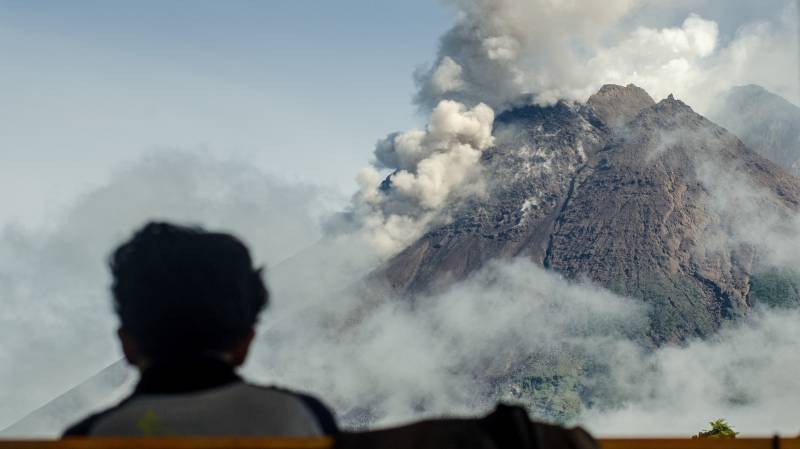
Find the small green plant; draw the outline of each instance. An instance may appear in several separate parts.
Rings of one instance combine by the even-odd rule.
[[[723,419],[719,419],[711,422],[710,423],[711,428],[707,430],[703,430],[692,438],[736,438],[737,432]]]

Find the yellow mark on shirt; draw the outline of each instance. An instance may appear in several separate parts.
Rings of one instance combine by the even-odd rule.
[[[150,436],[165,435],[168,433],[166,428],[153,410],[147,410],[139,421],[138,426],[141,431],[143,436]]]

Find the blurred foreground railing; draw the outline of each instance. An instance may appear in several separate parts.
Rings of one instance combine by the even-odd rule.
[[[800,439],[794,438],[775,438],[752,438],[718,439],[709,438],[697,439],[653,438],[640,438],[598,439],[603,449],[800,449]]]
[[[334,441],[329,438],[275,438],[209,437],[192,438],[178,437],[166,438],[71,438],[63,440],[0,440],[0,449],[333,449]],[[794,438],[775,438],[700,439],[645,439],[631,438],[599,439],[602,449],[800,449],[800,439]]]
[[[0,441],[0,449],[330,449],[333,445],[333,440],[328,438],[260,438],[238,437],[163,437],[153,438],[70,438],[56,441],[32,440]]]

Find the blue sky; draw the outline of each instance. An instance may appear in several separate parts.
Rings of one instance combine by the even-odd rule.
[[[78,195],[106,181],[116,168],[153,149],[176,148],[241,158],[282,177],[324,184],[345,192],[352,188],[355,172],[368,161],[375,141],[389,132],[422,123],[410,101],[414,91],[412,69],[434,59],[438,36],[452,22],[452,13],[437,1],[378,2],[370,1],[327,2],[294,0],[293,1],[136,1],[0,1],[0,53],[5,63],[0,75],[0,197],[0,222],[40,223]]]

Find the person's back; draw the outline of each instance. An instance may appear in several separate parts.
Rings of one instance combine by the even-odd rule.
[[[312,397],[280,389],[256,386],[243,381],[234,370],[244,362],[254,335],[254,328],[259,314],[268,302],[268,294],[258,269],[254,269],[247,248],[233,236],[159,223],[146,226],[112,254],[110,265],[114,279],[112,288],[115,307],[121,322],[119,335],[127,360],[140,370],[141,378],[133,394],[113,408],[89,417],[66,430],[65,436],[165,436],[172,435],[313,436],[338,433],[334,417],[323,404]]]

